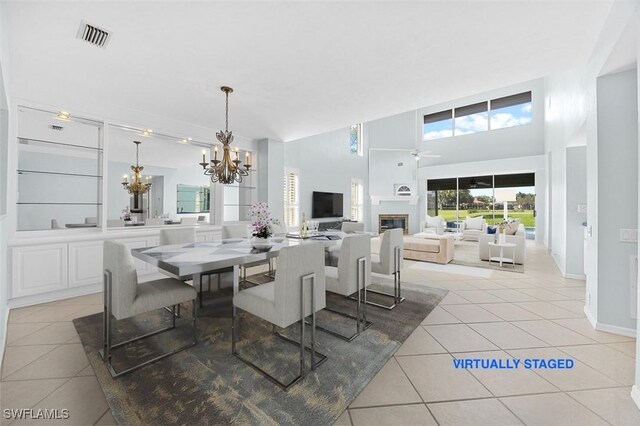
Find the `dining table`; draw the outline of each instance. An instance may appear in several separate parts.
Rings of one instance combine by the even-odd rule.
[[[233,295],[240,291],[240,266],[276,258],[282,248],[301,244],[318,243],[324,245],[326,253],[340,245],[341,240],[349,235],[338,231],[320,232],[304,238],[291,234],[286,237],[274,238],[268,247],[260,248],[254,248],[251,239],[227,239],[217,242],[197,242],[182,244],[137,248],[131,250],[133,256],[160,269],[164,274],[183,281],[192,280],[194,285],[199,291],[199,302],[202,307],[203,301],[203,277],[218,274],[231,273],[233,280]]]

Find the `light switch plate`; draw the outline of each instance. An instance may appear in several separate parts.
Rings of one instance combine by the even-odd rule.
[[[577,212],[580,213],[586,213],[587,211],[587,205],[586,203],[582,203],[577,205]]]
[[[620,229],[620,242],[638,243],[638,230],[636,229]]]

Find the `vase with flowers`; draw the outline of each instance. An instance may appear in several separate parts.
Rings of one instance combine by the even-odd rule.
[[[498,228],[497,241],[500,244],[504,244],[506,241],[506,229],[510,222],[509,220],[505,219],[498,224]]]
[[[273,225],[278,225],[279,221],[271,217],[269,207],[267,203],[259,202],[251,205],[249,215],[251,219],[252,235],[252,248],[263,248],[271,246],[271,238],[273,234]]]

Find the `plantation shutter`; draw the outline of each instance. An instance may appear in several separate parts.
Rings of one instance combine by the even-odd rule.
[[[284,196],[285,224],[288,226],[299,226],[299,177],[298,173],[292,172],[286,172],[284,178]]]

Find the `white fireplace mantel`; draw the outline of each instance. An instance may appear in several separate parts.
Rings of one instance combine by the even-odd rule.
[[[406,202],[412,205],[418,205],[419,196],[381,196],[371,195],[371,205],[378,205],[382,202]]]

